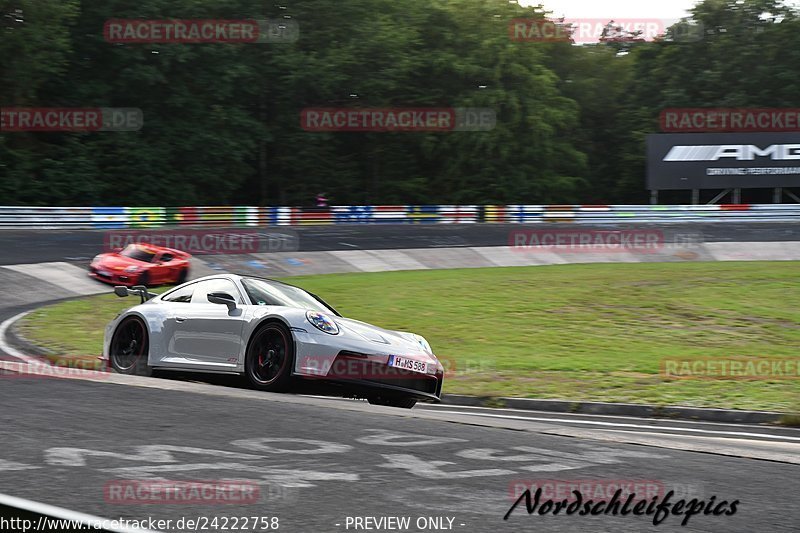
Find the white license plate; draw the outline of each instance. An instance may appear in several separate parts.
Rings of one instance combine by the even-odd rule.
[[[408,370],[414,372],[427,373],[427,363],[403,357],[391,355],[389,357],[388,365],[392,367]]]
[[[97,270],[98,274],[102,276],[106,276],[110,277],[113,275],[109,272],[104,270]]]

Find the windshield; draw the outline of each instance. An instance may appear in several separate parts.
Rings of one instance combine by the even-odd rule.
[[[130,258],[135,260],[149,263],[154,259],[155,253],[146,250],[139,247],[135,245],[128,245],[120,254],[121,256]]]
[[[245,278],[241,280],[251,301],[257,305],[272,305],[292,307],[340,315],[333,308],[317,297],[300,288],[274,281],[252,278]]]

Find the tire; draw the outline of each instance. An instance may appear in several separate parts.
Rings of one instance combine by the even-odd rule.
[[[284,392],[290,389],[292,381],[292,371],[294,364],[294,344],[291,334],[286,326],[279,322],[268,322],[257,329],[250,339],[245,358],[245,373],[251,386],[258,390],[273,392]]]
[[[109,350],[109,358],[112,368],[118,373],[131,375],[152,376],[152,367],[148,366],[149,342],[149,337],[146,326],[142,320],[136,317],[130,317],[123,320],[117,327],[112,337]]]
[[[186,280],[188,276],[188,269],[182,269],[179,273],[176,280],[176,284],[178,285],[183,284]]]
[[[414,407],[417,402],[416,398],[408,397],[370,397],[368,400],[370,404],[395,407],[399,408],[410,409]]]
[[[137,281],[137,284],[147,286],[149,282],[149,273],[145,271],[139,277]]]

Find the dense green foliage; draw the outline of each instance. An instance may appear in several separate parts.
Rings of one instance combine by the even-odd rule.
[[[146,125],[139,132],[56,133],[7,133],[0,135],[0,204],[77,205],[307,204],[321,190],[335,203],[644,203],[644,135],[657,131],[659,111],[666,107],[800,107],[800,14],[773,0],[704,0],[692,13],[707,31],[698,41],[609,42],[589,46],[511,41],[507,30],[510,19],[541,17],[543,11],[504,0],[289,0],[283,5],[250,0],[112,0],[94,3],[76,0],[0,0],[0,105],[12,107],[141,107]],[[306,107],[490,107],[497,111],[497,127],[491,132],[412,133],[309,133],[300,128],[300,111]],[[284,16],[297,21],[301,37],[294,43],[252,44],[111,44],[103,38],[103,23],[110,18],[173,18],[274,19]]]

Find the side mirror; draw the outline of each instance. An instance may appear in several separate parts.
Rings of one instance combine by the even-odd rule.
[[[223,292],[214,292],[208,294],[207,297],[208,301],[212,303],[226,305],[230,311],[236,308],[236,302],[234,298],[230,294]]]
[[[134,294],[139,295],[142,303],[146,302],[148,300],[157,296],[157,294],[147,291],[146,286],[142,285],[137,285],[130,288],[123,286],[114,286],[114,293],[119,297],[126,297],[129,295]]]

